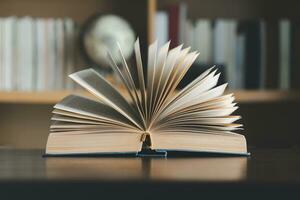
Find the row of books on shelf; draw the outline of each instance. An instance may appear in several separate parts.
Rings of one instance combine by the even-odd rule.
[[[201,18],[192,20],[188,18],[188,8],[183,2],[178,5],[170,5],[164,10],[160,10],[156,12],[154,23],[154,34],[160,45],[171,39],[171,47],[183,43],[185,47],[189,46],[200,53],[195,65],[192,69],[200,73],[204,70],[205,66],[209,67],[214,64],[220,68],[225,72],[225,81],[229,82],[230,89],[259,89],[272,88],[283,89],[300,88],[298,80],[299,76],[295,75],[295,71],[299,70],[295,59],[299,59],[296,55],[299,51],[300,45],[298,49],[292,44],[296,37],[300,38],[294,30],[299,28],[294,23],[287,19],[278,20],[275,24],[270,25],[267,21],[261,20],[212,19]],[[271,69],[272,72],[267,71]]]
[[[10,91],[14,90],[27,91],[33,91],[71,89],[74,87],[72,82],[64,78],[69,74],[74,71],[74,67],[76,58],[76,51],[75,42],[78,28],[74,21],[68,18],[61,19],[45,18],[19,17],[13,17],[0,18],[0,90]]]

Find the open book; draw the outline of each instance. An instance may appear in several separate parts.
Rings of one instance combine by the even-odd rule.
[[[175,89],[198,55],[196,52],[190,52],[190,48],[182,49],[182,45],[169,50],[169,42],[158,49],[157,42],[150,45],[148,51],[147,78],[144,77],[139,41],[138,39],[134,45],[136,66],[129,67],[122,54],[120,46],[118,55],[112,55],[108,52],[108,59],[113,70],[120,78],[127,94],[111,84],[102,76],[92,69],[88,69],[71,74],[70,77],[76,82],[96,97],[96,101],[85,97],[74,95],[68,96],[54,106],[52,121],[45,154],[54,155],[101,153],[137,153],[143,150],[164,151],[179,151],[225,153],[247,155],[246,141],[243,135],[237,134],[232,131],[240,129],[242,125],[233,123],[241,117],[231,115],[237,108],[233,94],[223,95],[227,84],[217,86],[219,75],[214,67],[206,71],[180,91]],[[122,63],[118,67],[113,56],[120,56]]]

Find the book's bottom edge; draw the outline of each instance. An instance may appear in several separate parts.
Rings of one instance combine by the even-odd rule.
[[[223,156],[225,157],[230,156],[249,156],[252,154],[249,152],[235,152],[217,151],[198,151],[186,150],[170,149],[166,150],[160,149],[157,150],[160,151],[167,151],[168,155],[168,156],[172,157],[173,156],[189,156],[202,157]]]
[[[104,152],[100,153],[94,152],[96,153],[57,153],[59,154],[53,153],[45,153],[44,152],[43,157],[136,157],[138,153],[139,152]]]
[[[164,150],[166,149],[157,149],[155,150],[143,150],[139,152],[115,152],[93,153],[67,153],[63,154],[45,153],[44,152],[43,157],[168,157],[221,157],[243,156],[251,156],[250,152],[232,152],[210,151],[192,151],[172,149]]]

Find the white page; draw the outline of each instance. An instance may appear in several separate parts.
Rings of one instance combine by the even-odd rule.
[[[166,58],[165,64],[162,70],[162,75],[161,73],[160,81],[158,87],[158,92],[159,96],[158,97],[158,101],[159,101],[164,93],[164,92],[166,85],[171,73],[173,67],[175,66],[178,59],[178,57],[181,51],[182,46],[183,45],[179,46],[170,50]]]
[[[190,83],[184,88],[175,95],[174,96],[169,98],[160,109],[157,113],[155,117],[155,118],[159,117],[160,113],[163,112],[163,111],[166,107],[170,105],[178,99],[182,97],[187,93],[199,82],[209,74],[214,67],[212,67],[204,72],[193,81]],[[177,84],[178,84],[181,79],[182,79],[183,75],[182,76],[182,77],[176,79],[180,79]],[[188,70],[187,68],[186,72]]]
[[[180,133],[185,134],[192,133],[201,134],[226,135],[230,136],[241,135],[230,131],[222,130],[213,130],[205,128],[185,127],[178,127],[170,126],[172,127],[167,127],[159,129],[157,129],[152,133],[155,134],[169,134]]]
[[[180,81],[181,81],[185,74],[187,72],[191,65],[198,55],[194,52],[188,54],[187,55],[182,63],[179,65],[177,70],[176,71],[176,72],[171,79],[173,79],[170,85],[170,90],[169,88],[165,89],[167,90],[161,98],[154,113],[154,118],[156,118],[160,110],[161,110],[171,102],[173,100],[169,100],[174,96],[174,92]],[[185,49],[188,50],[190,49]]]
[[[214,66],[210,68],[204,72],[194,80],[186,86],[180,91],[172,98],[171,103],[174,99],[175,100],[179,98],[188,92],[198,83],[208,75],[209,75],[214,67]]]
[[[111,54],[108,51],[108,59],[110,62],[111,66],[117,75],[120,77],[124,84],[126,89],[132,100],[135,106],[133,107],[139,115],[139,119],[140,117],[143,121],[144,127],[145,125],[143,109],[143,106],[141,102],[141,100],[137,92],[137,89],[134,82],[133,77],[132,77],[128,66],[122,52],[120,47],[118,43],[119,53],[119,57],[121,57],[122,63],[123,71],[118,67]]]
[[[57,133],[59,132],[59,134],[67,134],[71,135],[82,134],[103,134],[112,133],[112,134],[117,132],[120,133],[127,133],[138,134],[142,134],[139,132],[135,132],[129,129],[128,130],[120,129],[107,129],[103,130],[95,129],[68,129],[65,128],[61,129],[53,129],[53,131],[52,133],[56,132]],[[56,131],[56,130],[60,130],[60,131]]]
[[[70,122],[82,124],[96,124],[94,125],[99,124],[97,125],[103,124],[103,123],[91,120],[78,119],[78,118],[71,117],[55,114],[51,117],[52,122],[53,121],[69,122]]]
[[[136,61],[137,72],[139,84],[139,88],[141,92],[141,99],[143,107],[143,112],[145,115],[146,117],[147,109],[146,96],[145,81],[144,77],[142,61],[140,48],[139,39],[137,39],[137,40],[134,45],[134,46]]]
[[[159,109],[166,100],[169,95],[174,91],[177,86],[176,83],[177,83],[176,78],[176,74],[181,73],[179,68],[180,68],[182,64],[186,64],[185,62],[187,57],[189,57],[188,53],[189,49],[190,48],[186,48],[186,49],[181,50],[178,56],[177,62],[175,64],[173,69],[171,69],[171,71],[169,75],[169,77],[166,83],[165,82],[165,87],[159,87],[157,92],[159,95],[159,96],[155,98],[155,108],[153,112],[153,115],[155,115]],[[161,76],[158,86],[162,85],[161,84]],[[160,90],[164,90],[165,91],[160,91]],[[190,55],[193,54],[192,52]],[[174,88],[173,90],[171,89]]]
[[[78,119],[89,120],[98,122],[100,125],[100,123],[103,125],[118,126],[126,127],[132,129],[136,129],[136,128],[131,122],[125,123],[124,122],[106,118],[100,117],[92,113],[89,113],[85,111],[83,115],[81,111],[80,110],[81,114],[80,114],[77,112],[70,112],[65,110],[55,109],[51,112],[54,114],[57,114],[61,116],[70,117]],[[126,118],[125,121],[128,121]],[[72,110],[74,111],[73,108]]]
[[[179,81],[177,78],[184,73],[184,70],[181,69],[189,69],[192,63],[191,61],[192,61],[189,56],[193,57],[197,55],[197,53],[193,52],[189,54],[189,52],[190,48],[186,48],[182,50],[181,49],[179,56],[178,55],[178,60],[171,72],[170,77],[167,82],[167,84],[165,96],[169,94],[169,90],[171,87],[171,86],[176,88],[177,86],[177,81]],[[181,66],[185,65],[184,66],[184,67]],[[190,62],[185,62],[188,61]]]
[[[131,99],[135,106],[133,107],[139,114],[141,119],[143,119],[142,106],[141,104],[140,106],[140,101],[136,91],[135,86],[132,86],[132,85],[128,79],[128,77],[125,77],[120,69],[115,62],[111,54],[108,51],[108,61],[109,61],[111,66],[114,71],[119,77],[123,83]]]
[[[173,106],[171,103],[168,107],[173,107],[171,106],[179,107],[189,101],[193,99],[198,97],[205,92],[211,89],[217,85],[220,74],[217,74],[215,77],[212,72],[211,74],[206,77],[201,81],[192,89],[186,94],[180,98],[173,102]]]
[[[69,95],[53,107],[56,109],[58,109],[66,111],[80,114],[90,116],[96,118],[103,119],[107,121],[112,121],[130,125],[134,127],[134,125],[125,117],[112,108],[104,104],[79,96],[73,95]]]
[[[167,115],[171,114],[169,113],[174,113],[180,109],[182,109],[186,107],[192,106],[199,103],[204,102],[222,95],[223,94],[225,89],[227,85],[228,84],[224,84],[222,85],[217,87],[202,94],[198,96],[193,99],[189,99],[191,100],[185,102],[183,106],[182,104],[179,108],[178,106],[172,107],[171,108],[169,107],[163,112],[162,112],[160,116],[161,118],[166,116]],[[176,105],[175,103],[174,105]]]
[[[164,69],[166,63],[166,59],[168,54],[168,50],[169,48],[170,42],[168,42],[159,49],[158,55],[157,68],[154,79],[154,87],[153,85],[154,91],[153,90],[154,94],[153,93],[154,98],[153,103],[155,108],[157,107],[158,95],[160,95],[160,91],[158,89],[161,81],[163,69]]]
[[[206,131],[210,130],[215,131],[213,130],[222,131],[231,131],[240,130],[244,129],[240,127],[243,125],[239,124],[225,124],[227,125],[221,124],[218,127],[218,124],[212,125],[204,125],[197,123],[182,123],[176,122],[178,123],[172,123],[166,124],[157,128],[158,129],[164,130],[165,129],[173,130],[174,132],[178,131],[182,129],[183,130],[189,128],[190,128],[190,130],[196,129],[194,130],[201,129]]]
[[[184,114],[186,114],[203,110],[207,110],[211,109],[222,108],[228,107],[228,105],[232,104],[234,100],[234,97],[231,95],[222,95],[224,96],[217,97],[212,99],[205,102],[201,102],[192,106],[187,107],[179,110],[175,113],[171,115],[167,116],[169,117],[174,115],[175,116],[179,116],[183,113]]]
[[[231,124],[241,118],[240,116],[230,116],[214,117],[196,116],[188,116],[184,117],[183,115],[183,117],[172,119],[161,123],[161,125],[174,124],[190,124],[209,125],[224,125]]]
[[[151,117],[150,112],[151,114],[152,104],[153,88],[154,76],[156,75],[156,71],[157,53],[157,41],[155,42],[149,46],[148,55],[147,75],[147,106],[148,112],[146,113],[147,119],[148,123]]]
[[[103,102],[111,107],[120,113],[127,118],[139,128],[142,129],[142,119],[139,118],[138,115],[126,99],[108,82],[99,74],[94,70],[92,69],[86,69],[69,75],[73,80],[93,94],[97,97]]]

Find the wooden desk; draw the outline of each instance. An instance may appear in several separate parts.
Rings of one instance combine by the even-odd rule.
[[[15,198],[32,199],[57,199],[58,197],[72,199],[87,199],[87,197],[97,197],[97,199],[157,199],[161,198],[166,199],[204,199],[246,199],[277,198],[286,199],[300,193],[300,150],[296,149],[251,150],[251,157],[183,157],[161,158],[127,158],[91,157],[78,158],[74,157],[60,158],[56,157],[44,158],[41,150],[9,150],[1,149],[0,154],[0,199],[11,199]]]

